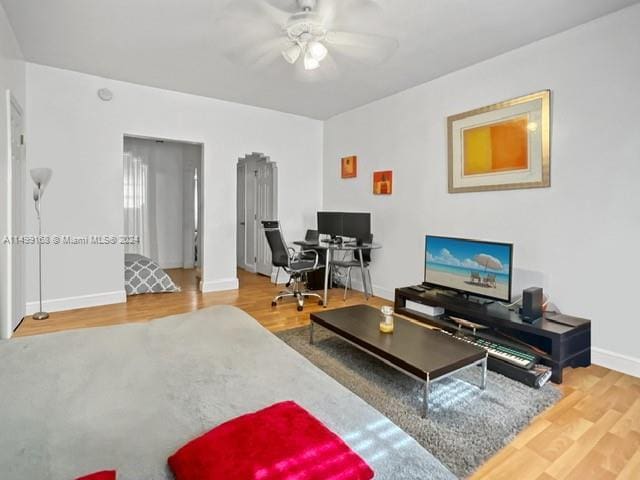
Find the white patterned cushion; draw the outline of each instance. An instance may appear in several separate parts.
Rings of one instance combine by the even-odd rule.
[[[136,254],[125,254],[125,287],[127,295],[132,295],[145,293],[176,292],[180,290],[166,272],[155,262],[151,259],[142,255]]]

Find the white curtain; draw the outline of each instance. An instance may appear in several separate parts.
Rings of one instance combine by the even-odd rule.
[[[124,138],[124,231],[126,235],[136,235],[140,240],[138,244],[127,245],[124,250],[128,253],[138,253],[158,261],[158,235],[156,223],[155,200],[155,176],[151,174],[151,164],[153,160],[154,150],[153,143],[133,138]]]

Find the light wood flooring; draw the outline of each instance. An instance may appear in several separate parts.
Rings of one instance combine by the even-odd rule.
[[[568,369],[564,373],[563,399],[538,417],[510,443],[486,463],[473,475],[472,479],[604,480],[613,479],[640,480],[640,379],[594,365],[588,368]],[[197,291],[196,271],[176,269],[167,271],[183,289],[178,293],[131,296],[126,304],[120,304],[53,313],[48,320],[40,321],[26,318],[15,333],[17,337],[71,329],[145,321],[173,314],[182,313],[217,304],[231,304],[243,309],[271,331],[276,331],[308,324],[310,312],[322,308],[312,301],[307,302],[304,312],[297,312],[294,302],[285,302],[275,308],[271,308],[271,299],[279,289],[266,278],[239,270],[240,290],[202,294]],[[346,302],[342,301],[342,290],[331,290],[329,308],[337,308],[345,305],[366,303],[360,292],[351,292]],[[390,303],[379,298],[371,298],[369,304],[378,306]]]

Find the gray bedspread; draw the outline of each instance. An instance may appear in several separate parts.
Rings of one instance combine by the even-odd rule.
[[[173,292],[180,291],[171,278],[155,261],[145,256],[138,254],[125,254],[125,289],[127,295],[132,295],[146,293],[152,293]]]
[[[118,480],[148,480],[173,478],[166,466],[167,457],[188,440],[235,416],[262,408],[275,402],[292,399],[310,411],[363,456],[376,472],[376,479],[450,479],[455,477],[425,449],[376,410],[328,376],[261,326],[249,315],[233,307],[219,306],[149,322],[78,330],[0,341],[0,477],[4,480],[69,480],[84,473],[109,468],[118,469]]]

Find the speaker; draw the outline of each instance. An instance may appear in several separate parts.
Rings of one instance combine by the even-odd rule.
[[[522,305],[521,316],[523,321],[527,323],[533,323],[542,317],[543,295],[543,289],[539,287],[531,287],[524,290],[522,294]]]

